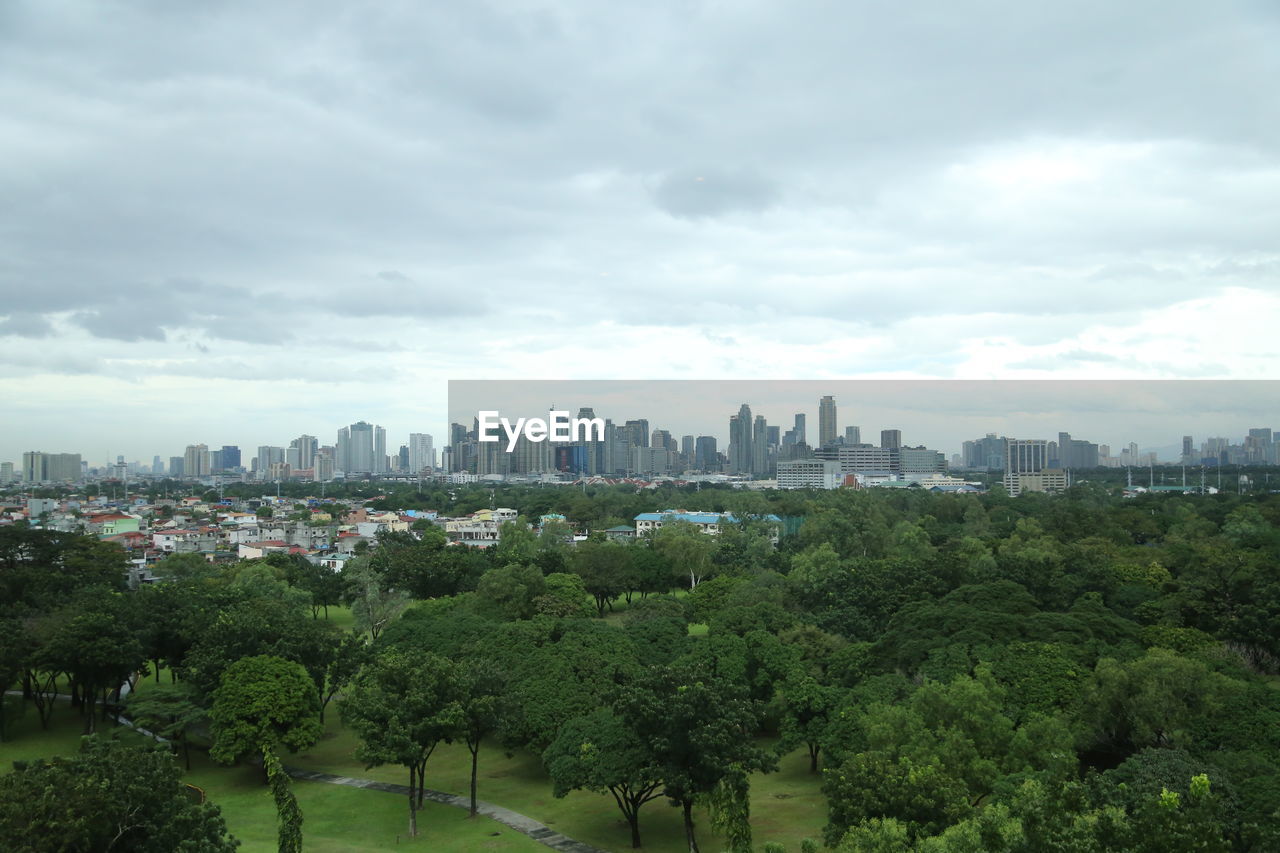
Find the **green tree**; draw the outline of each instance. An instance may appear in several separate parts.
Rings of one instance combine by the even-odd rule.
[[[263,755],[264,765],[272,795],[277,808],[278,820],[278,853],[301,853],[303,848],[302,839],[303,815],[292,789],[291,781],[274,749],[266,749]]]
[[[173,684],[158,684],[141,693],[130,693],[126,702],[126,713],[134,723],[177,745],[183,753],[185,768],[191,770],[189,733],[191,729],[207,719],[207,710],[197,703],[191,686],[185,683]]]
[[[387,650],[377,656],[351,685],[339,705],[344,721],[362,739],[355,755],[370,767],[391,764],[405,766],[409,772],[409,835],[417,836],[417,813],[424,795],[426,763],[439,743],[450,740],[459,734],[465,724],[458,667],[448,660],[432,653],[410,655],[396,650]]]
[[[341,574],[346,587],[346,596],[351,605],[357,629],[368,632],[375,641],[380,634],[409,605],[409,597],[405,591],[390,586],[387,578],[377,570],[370,557],[359,557],[348,561]]]
[[[546,580],[542,572],[532,565],[510,564],[487,572],[481,578],[476,591],[477,607],[484,613],[497,618],[508,620],[530,619],[536,611],[536,600],[545,592]]]
[[[689,590],[695,589],[712,568],[712,558],[715,548],[714,539],[701,531],[699,527],[691,522],[679,520],[669,520],[653,534],[653,547],[668,560],[675,575],[687,579]]]
[[[631,847],[640,848],[639,810],[644,804],[663,795],[661,770],[643,740],[608,709],[598,709],[591,714],[573,719],[564,725],[555,739],[543,754],[543,761],[551,778],[555,797],[563,797],[573,790],[582,789],[611,794],[631,829]]]
[[[216,805],[193,801],[181,782],[181,771],[162,747],[136,746],[92,736],[83,739],[78,754],[40,761],[16,763],[13,772],[0,775],[0,848],[18,853],[56,853],[60,851],[120,851],[124,853],[196,853],[229,853],[239,845],[229,834]]]
[[[696,798],[710,794],[725,776],[736,771],[746,773],[773,770],[777,764],[773,756],[754,745],[752,738],[760,719],[759,707],[731,684],[684,666],[652,668],[633,684],[620,690],[613,710],[649,752],[663,782],[664,795],[681,807],[689,853],[699,853],[691,810]]]
[[[315,744],[320,739],[319,705],[314,682],[301,665],[278,657],[259,655],[241,659],[227,667],[214,694],[209,715],[213,740],[210,755],[215,761],[230,764],[247,755],[262,756],[265,751],[285,748],[292,752]]]

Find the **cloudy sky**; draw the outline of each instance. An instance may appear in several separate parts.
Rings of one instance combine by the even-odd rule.
[[[186,444],[282,444],[303,432],[331,442],[337,427],[361,418],[383,424],[397,447],[411,430],[444,433],[447,380],[489,378],[1280,378],[1280,7],[1273,2],[751,2],[326,3],[9,0],[0,13],[0,460],[34,449],[145,459],[180,453]]]

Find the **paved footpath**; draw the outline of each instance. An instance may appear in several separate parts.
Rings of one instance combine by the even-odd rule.
[[[477,812],[509,827],[553,849],[567,853],[608,853],[601,849],[569,838],[526,816],[496,805],[477,800]],[[409,786],[341,776],[285,766],[290,776],[299,779],[382,791],[408,797]],[[424,799],[469,810],[471,800],[467,797],[426,789],[424,793]]]

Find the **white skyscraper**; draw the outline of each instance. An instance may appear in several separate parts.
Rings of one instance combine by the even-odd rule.
[[[409,473],[416,474],[433,471],[435,465],[435,458],[432,435],[423,433],[411,433],[409,437]]]

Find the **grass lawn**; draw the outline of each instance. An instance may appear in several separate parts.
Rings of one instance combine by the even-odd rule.
[[[508,851],[512,853],[544,853],[549,848],[485,817],[469,818],[464,810],[427,802],[419,813],[419,837],[407,838],[408,812],[406,798],[389,793],[296,780],[294,789],[304,815],[305,850],[326,853],[412,849],[445,853],[465,853],[469,851]],[[185,774],[185,781],[204,790],[209,799],[219,806],[230,832],[241,841],[244,853],[273,853],[277,850],[275,806],[257,768],[246,766],[229,768],[214,764],[202,752],[192,751],[192,770]],[[0,744],[0,773],[11,772],[13,762],[75,752],[83,726],[80,714],[65,703],[58,703],[47,731],[41,730],[34,708],[27,707],[22,715],[10,721],[8,732],[11,739]],[[100,725],[100,734],[120,733],[123,738],[143,743],[145,739],[108,721]],[[21,701],[11,696],[9,704],[17,708]]]
[[[611,796],[577,790],[561,800],[554,797],[539,758],[523,750],[506,757],[500,748],[487,745],[480,752],[478,798],[527,815],[575,839],[608,850],[629,850],[629,831]],[[795,850],[803,837],[819,838],[826,819],[826,802],[820,790],[820,777],[809,773],[806,751],[798,749],[781,760],[779,773],[752,776],[752,819],[756,846],[775,840]],[[353,756],[358,739],[338,722],[336,713],[327,714],[325,735],[317,745],[298,755],[286,756],[285,761],[292,766],[405,784],[403,768],[389,766],[367,769]],[[661,798],[645,805],[640,814],[641,836],[646,850],[680,850],[684,843],[682,822],[678,811]],[[470,755],[462,744],[440,745],[427,765],[426,786],[463,796],[469,792]],[[708,849],[718,849],[722,840],[711,830],[705,810],[695,812],[700,841]],[[761,744],[771,748],[772,740]]]

